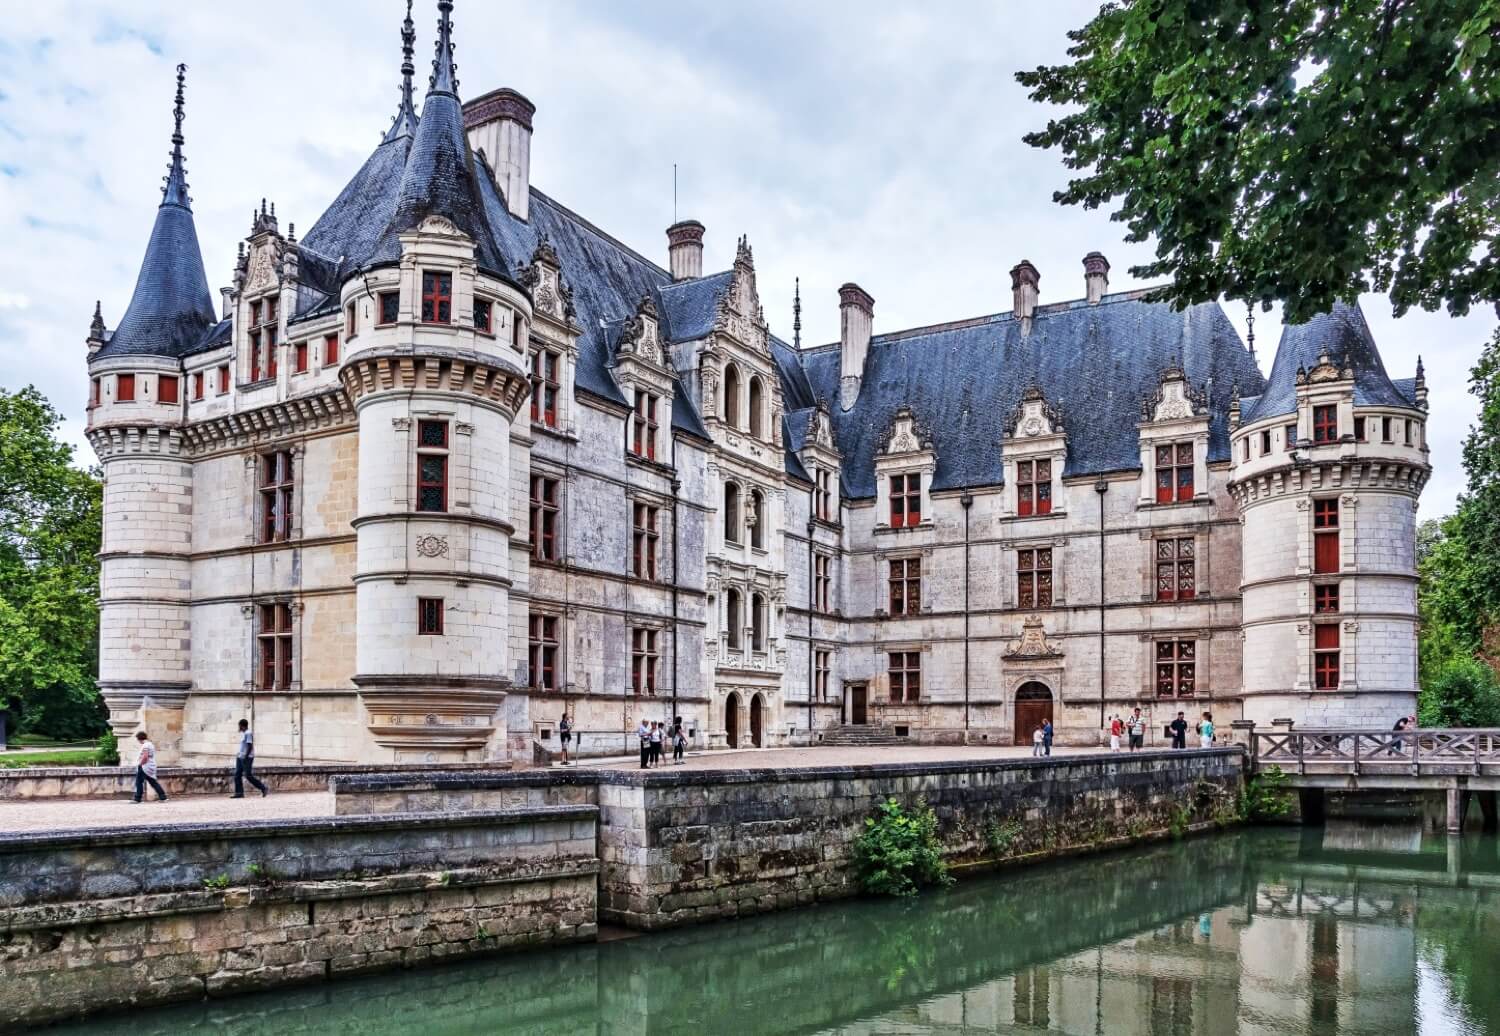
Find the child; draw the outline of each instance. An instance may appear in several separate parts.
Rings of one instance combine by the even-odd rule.
[[[1110,737],[1110,747],[1112,752],[1119,752],[1121,747],[1121,738],[1124,733],[1124,726],[1123,722],[1119,716],[1115,715],[1111,720],[1109,729]]]
[[[1033,732],[1033,756],[1039,757],[1043,755],[1043,733],[1042,729],[1039,725]]]

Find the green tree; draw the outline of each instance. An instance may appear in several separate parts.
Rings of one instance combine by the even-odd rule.
[[[1458,658],[1448,662],[1423,686],[1419,698],[1419,725],[1430,727],[1500,727],[1500,689],[1494,672],[1487,664],[1471,658]]]
[[[1156,260],[1130,271],[1142,278],[1172,278],[1160,295],[1183,305],[1225,296],[1268,306],[1280,299],[1288,322],[1298,322],[1367,290],[1388,292],[1398,315],[1412,306],[1466,313],[1473,303],[1500,301],[1500,0],[1275,0],[1112,0],[1086,26],[1071,33],[1070,63],[1017,73],[1033,99],[1071,108],[1025,142],[1060,149],[1069,168],[1082,171],[1054,200],[1092,208],[1110,205],[1133,241],[1156,240]]]
[[[96,688],[98,570],[102,487],[97,474],[74,467],[72,448],[58,440],[59,414],[34,387],[12,392],[0,388],[0,704],[19,717],[24,730],[71,738],[93,737],[103,731],[105,712]]]

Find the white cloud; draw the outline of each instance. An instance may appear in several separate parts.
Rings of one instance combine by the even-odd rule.
[[[1150,259],[1149,245],[1126,245],[1105,212],[1058,208],[1049,199],[1067,176],[1056,154],[1028,149],[1019,137],[1048,118],[1013,80],[1013,71],[1063,59],[1067,32],[1095,14],[1098,0],[1073,0],[1025,8],[979,2],[922,6],[778,1],[752,5],[554,3],[530,5],[459,0],[456,11],[459,73],[465,96],[512,85],[538,104],[532,171],[537,185],[645,254],[665,260],[664,228],[672,221],[671,164],[680,166],[680,214],[708,225],[706,266],[727,267],[740,233],[754,244],[766,312],[779,332],[789,335],[793,278],[802,277],[805,340],[830,341],[837,335],[837,285],[855,279],[875,296],[877,331],[989,313],[1009,306],[1008,269],[1024,256],[1041,268],[1044,301],[1081,295],[1083,254],[1097,248],[1110,256],[1113,288],[1132,286],[1126,267]],[[256,5],[183,4],[166,0],[71,0],[12,7],[0,47],[0,254],[0,348],[9,387],[33,381],[69,415],[68,433],[80,446],[86,375],[83,341],[96,297],[111,325],[123,314],[151,225],[167,154],[174,64],[189,64],[187,150],[196,215],[211,287],[228,282],[237,241],[263,195],[304,233],[374,146],[396,108],[401,0],[262,0]],[[1422,513],[1446,512],[1462,482],[1458,445],[1476,409],[1465,388],[1468,368],[1492,325],[1487,313],[1459,321],[1423,313],[1394,321],[1378,296],[1364,303],[1393,377],[1409,376],[1420,351],[1430,374],[1434,471]],[[432,0],[417,0],[418,62],[424,86],[435,16]],[[1268,370],[1278,327],[1262,314],[1255,325],[1263,368]]]

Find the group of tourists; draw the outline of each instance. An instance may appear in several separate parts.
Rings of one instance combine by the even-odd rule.
[[[640,743],[640,768],[658,767],[662,761],[664,744],[671,744],[674,766],[683,763],[687,740],[682,724],[682,718],[677,716],[669,729],[665,722],[640,720],[636,733]]]
[[[1112,718],[1109,725],[1110,748],[1114,752],[1121,751],[1121,737],[1128,737],[1127,745],[1130,752],[1143,749],[1148,722],[1140,707],[1136,707],[1129,716],[1123,719],[1118,714]],[[1171,749],[1186,749],[1189,726],[1183,711],[1179,711],[1176,716],[1165,728],[1165,733],[1170,739]],[[1211,714],[1205,710],[1196,726],[1200,747],[1209,748],[1215,744],[1215,729]]]
[[[138,748],[133,802],[139,805],[144,799],[145,790],[148,785],[154,791],[157,801],[166,801],[168,797],[157,779],[158,770],[155,746],[144,729],[135,734]],[[248,781],[264,798],[269,792],[268,787],[253,774],[254,754],[254,741],[248,720],[242,719],[237,723],[240,736],[235,762],[233,798],[244,798],[244,782]]]

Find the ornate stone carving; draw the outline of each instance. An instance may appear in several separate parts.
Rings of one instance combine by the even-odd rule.
[[[920,452],[932,449],[930,432],[915,415],[911,408],[902,406],[893,416],[887,426],[882,437],[884,445],[883,452],[888,455]]]
[[[446,537],[435,535],[423,535],[416,538],[415,548],[419,556],[430,558],[447,557],[449,548]]]
[[[1008,659],[1040,659],[1061,657],[1061,652],[1047,641],[1041,616],[1033,613],[1025,619],[1021,635],[1003,655]]]
[[[424,233],[458,237],[463,235],[459,228],[449,219],[443,216],[434,214],[423,219],[419,226],[419,231]]]
[[[1325,383],[1342,380],[1352,379],[1353,373],[1351,369],[1347,367],[1341,368],[1331,360],[1329,353],[1325,351],[1320,354],[1318,362],[1312,369],[1299,368],[1296,379],[1298,385]]]
[[[1160,372],[1157,389],[1142,400],[1141,417],[1143,422],[1155,422],[1192,419],[1203,414],[1208,406],[1205,393],[1190,384],[1182,367],[1175,361]]]
[[[1048,403],[1041,389],[1034,385],[1026,390],[1011,412],[1007,426],[1011,430],[1012,436],[1018,438],[1055,434],[1063,432],[1062,411]]]

